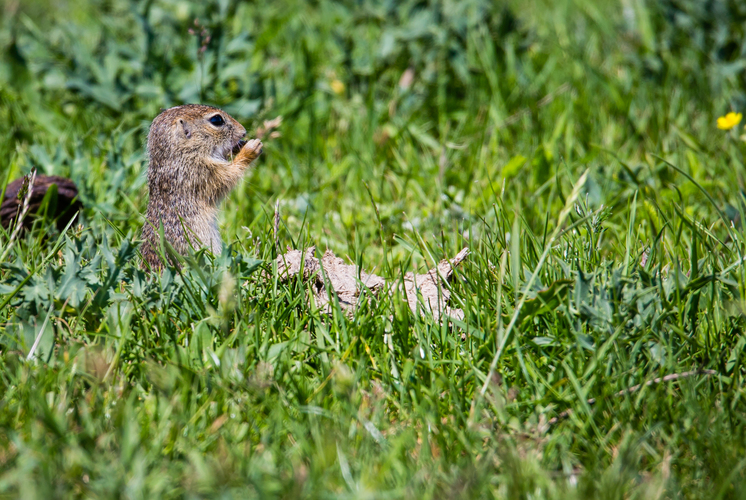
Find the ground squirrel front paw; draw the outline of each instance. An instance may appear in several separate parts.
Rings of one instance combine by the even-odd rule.
[[[244,144],[234,161],[237,165],[241,165],[242,168],[248,168],[250,163],[254,161],[263,151],[263,145],[260,139],[251,139]]]
[[[263,150],[263,145],[260,139],[251,139],[244,145],[243,149],[246,153],[252,160],[257,158],[258,156],[262,154]]]

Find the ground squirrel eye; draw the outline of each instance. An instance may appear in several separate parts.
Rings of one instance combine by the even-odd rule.
[[[219,127],[225,124],[225,122],[222,116],[218,114],[213,116],[209,118],[209,122],[213,125]]]

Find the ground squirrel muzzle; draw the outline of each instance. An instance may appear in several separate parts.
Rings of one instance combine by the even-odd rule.
[[[147,140],[149,201],[142,233],[143,244],[141,248],[143,259],[155,270],[160,270],[163,264],[158,249],[160,245],[159,231],[162,224],[165,239],[181,254],[185,254],[190,248],[208,247],[215,255],[220,254],[222,245],[217,220],[219,204],[238,183],[249,166],[262,152],[262,142],[258,139],[243,141],[246,131],[244,127],[224,111],[210,106],[190,104],[171,108],[161,112],[152,122]]]

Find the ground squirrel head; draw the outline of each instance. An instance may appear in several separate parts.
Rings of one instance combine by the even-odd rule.
[[[150,160],[148,172],[148,181],[151,194],[177,192],[182,196],[194,195],[198,198],[204,187],[214,186],[214,177],[221,175],[220,169],[227,167],[246,142],[241,139],[247,134],[245,128],[224,111],[210,106],[189,104],[175,107],[163,111],[153,120],[148,136],[147,147]]]

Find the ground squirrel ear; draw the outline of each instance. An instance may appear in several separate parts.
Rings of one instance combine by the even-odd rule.
[[[179,119],[179,121],[182,126],[184,133],[187,138],[190,138],[191,136],[191,131],[188,125],[183,119]]]

